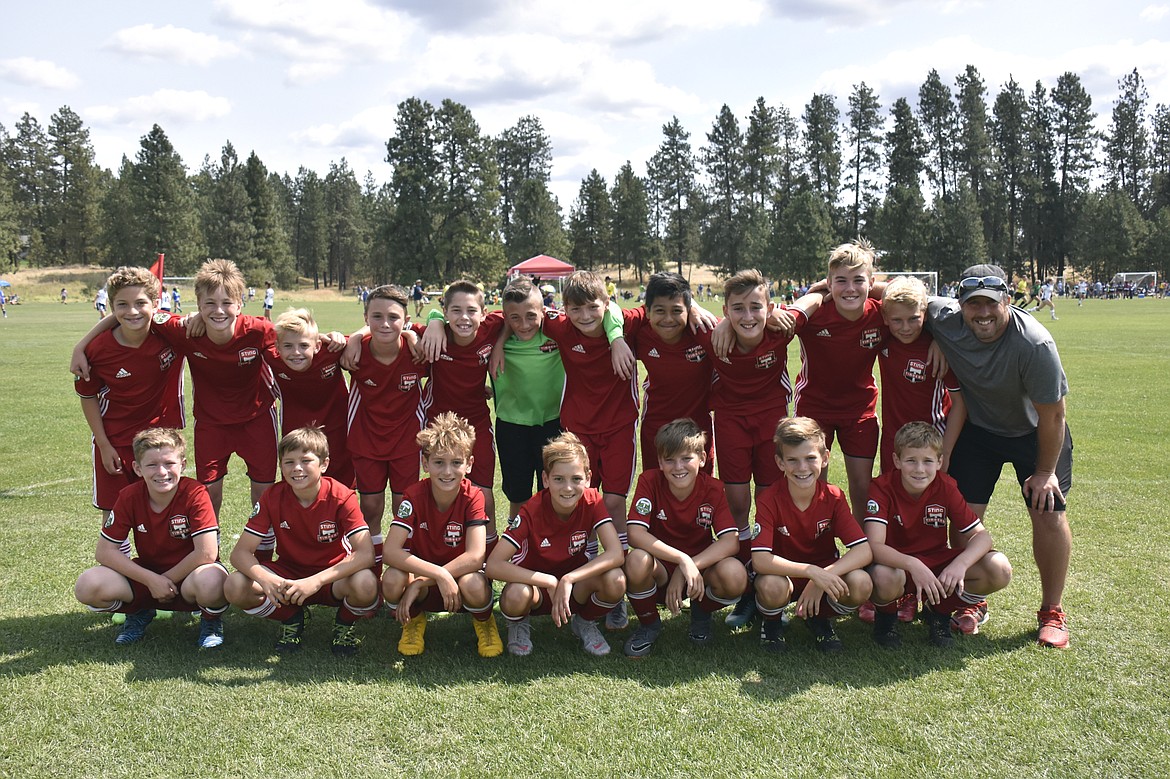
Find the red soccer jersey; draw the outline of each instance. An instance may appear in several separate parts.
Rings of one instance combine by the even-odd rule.
[[[632,506],[628,515],[628,524],[642,526],[658,539],[694,558],[712,543],[713,539],[729,532],[738,533],[738,527],[727,506],[723,483],[717,479],[701,472],[689,497],[682,501],[677,500],[669,488],[665,474],[659,469],[650,469],[639,475]]]
[[[834,539],[839,539],[848,549],[868,540],[851,512],[849,503],[842,490],[834,485],[818,481],[816,494],[807,509],[801,511],[793,502],[786,478],[764,489],[756,502],[759,534],[752,543],[752,551],[768,551],[793,562],[813,564],[824,567],[838,559],[838,551]]]
[[[786,365],[788,345],[792,337],[765,329],[763,339],[755,348],[745,353],[734,347],[726,358],[713,358],[715,378],[711,391],[711,405],[714,410],[739,415],[757,415],[773,411],[777,419],[787,415],[790,387]],[[696,337],[706,350],[711,351],[710,333],[697,333]]]
[[[129,446],[135,434],[150,427],[166,427],[181,428],[185,425],[182,386],[182,356],[162,338],[152,332],[138,348],[127,347],[118,342],[112,330],[102,332],[87,345],[84,351],[90,366],[90,379],[74,382],[78,396],[98,399],[105,433],[114,446]]]
[[[644,401],[642,416],[642,427],[656,430],[677,418],[689,418],[699,423],[702,429],[710,431],[709,407],[713,365],[709,350],[698,341],[690,330],[686,329],[676,344],[668,344],[661,339],[648,322],[644,308],[631,309],[632,317],[627,320],[626,332],[631,338],[631,346],[647,372],[643,383]]]
[[[504,325],[503,312],[488,312],[471,343],[464,346],[458,345],[448,331],[447,349],[430,367],[430,377],[423,391],[423,402],[429,420],[441,413],[451,411],[470,421],[489,418],[485,392],[488,364],[495,343]]]
[[[951,404],[947,388],[958,389],[958,382],[949,370],[941,381],[933,376],[931,366],[927,365],[927,352],[934,339],[925,329],[918,339],[909,345],[887,335],[878,356],[882,386],[881,397],[883,435],[891,438],[904,424],[913,421],[926,421],[942,433],[945,428],[945,423]]]
[[[307,370],[300,372],[287,368],[273,346],[263,353],[272,371],[277,392],[281,400],[282,418],[281,430],[283,434],[302,427],[311,426],[323,426],[327,431],[344,430],[346,423],[349,394],[339,362],[341,352],[331,352],[324,348],[317,352]]]
[[[548,310],[544,318],[543,332],[558,343],[566,376],[560,416],[562,427],[567,430],[603,434],[636,424],[638,411],[636,370],[629,380],[622,379],[613,372],[609,342],[605,336],[585,337],[570,321],[563,312]],[[632,316],[628,310],[624,310],[625,321],[629,322]]]
[[[900,470],[895,470],[871,480],[864,522],[877,522],[887,526],[886,544],[901,553],[919,557],[946,550],[949,544],[948,521],[952,522],[965,534],[971,532],[981,523],[959,491],[953,478],[941,472],[919,497],[908,495],[903,485]]]
[[[145,481],[138,481],[122,489],[109,516],[103,525],[100,535],[115,545],[121,545],[132,531],[139,564],[156,573],[162,573],[174,567],[194,550],[193,538],[204,533],[218,533],[218,522],[208,494],[205,487],[193,479],[181,476],[170,504],[161,512],[155,512],[150,505],[150,497]]]
[[[217,345],[206,336],[188,339],[181,318],[161,311],[155,315],[153,328],[188,359],[194,387],[194,413],[196,420],[219,425],[230,425],[250,421],[269,411],[275,400],[272,373],[263,359],[263,353],[275,344],[275,332],[271,322],[262,318],[243,315],[237,317],[233,337],[227,345]]]
[[[356,533],[369,529],[360,511],[357,493],[329,477],[323,476],[316,500],[308,507],[302,506],[290,485],[282,481],[271,486],[262,494],[257,512],[246,522],[245,531],[261,538],[272,532],[276,537],[278,561],[310,576],[336,564],[352,553],[350,538]]]
[[[585,548],[589,535],[601,526],[612,521],[600,491],[587,487],[572,515],[566,520],[560,519],[553,507],[547,489],[542,490],[524,504],[517,515],[511,519],[506,530],[501,537],[519,550],[512,559],[513,563],[532,571],[546,573],[559,577],[587,563]]]
[[[423,427],[420,382],[427,374],[426,365],[415,365],[405,338],[400,337],[399,353],[393,362],[386,364],[376,359],[370,350],[370,335],[362,337],[359,367],[352,373],[348,422],[349,450],[352,455],[379,460],[392,459],[406,448],[418,448],[414,438]]]
[[[414,555],[432,564],[444,566],[466,551],[466,532],[472,526],[488,524],[482,491],[465,478],[461,482],[459,492],[451,506],[443,512],[438,509],[433,496],[430,479],[426,477],[406,489],[391,525],[403,527],[408,533],[408,541],[405,546]]]
[[[796,414],[824,420],[856,421],[876,417],[877,388],[873,373],[873,365],[882,341],[883,323],[880,305],[877,301],[866,298],[862,315],[856,322],[841,317],[833,301],[827,301],[810,318],[799,325],[798,332],[801,344],[802,367],[796,384],[795,397]]]

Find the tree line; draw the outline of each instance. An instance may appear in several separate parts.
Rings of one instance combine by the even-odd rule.
[[[551,191],[552,145],[538,117],[525,116],[494,138],[484,133],[467,106],[445,99],[438,106],[414,96],[400,103],[386,150],[389,178],[381,185],[369,171],[360,180],[343,157],[322,174],[301,166],[295,174],[270,172],[254,150],[243,161],[230,141],[195,170],[189,169],[157,124],[114,172],[97,166],[89,131],[75,111],[64,105],[43,126],[27,112],[10,131],[0,123],[0,251],[11,266],[145,263],[165,251],[169,274],[190,275],[207,256],[236,260],[249,279],[339,287],[422,278],[435,284],[463,275],[494,283],[511,264],[543,252],[583,266],[627,269],[637,275],[699,262],[726,273],[753,266],[776,278],[807,280],[821,275],[827,247],[860,235],[877,245],[885,270],[934,271],[951,280],[967,265],[991,259],[1015,275],[1037,278],[1075,270],[1098,279],[1126,270],[1170,271],[1163,247],[1170,245],[1170,105],[1153,105],[1137,69],[1121,78],[1106,132],[1098,132],[1091,99],[1076,73],[1066,72],[1051,86],[1038,81],[1028,90],[1011,78],[992,97],[977,68],[968,65],[951,85],[931,69],[913,102],[899,97],[888,108],[866,83],[856,84],[842,106],[832,94],[814,94],[799,115],[759,97],[743,121],[725,104],[698,145],[676,117],[664,125],[661,144],[640,173],[629,160],[609,180],[594,168],[583,180],[566,217]]]

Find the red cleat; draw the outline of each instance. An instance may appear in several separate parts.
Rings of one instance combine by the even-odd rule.
[[[1038,643],[1042,646],[1054,648],[1067,648],[1070,644],[1069,632],[1067,624],[1067,615],[1058,607],[1039,610],[1037,614],[1039,624]]]
[[[954,612],[951,618],[952,629],[967,635],[973,635],[979,633],[980,627],[988,621],[989,617],[987,602],[983,601],[978,604],[972,605],[966,605]]]

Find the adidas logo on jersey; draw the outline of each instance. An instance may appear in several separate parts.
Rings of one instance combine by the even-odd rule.
[[[277,374],[278,378],[288,381],[290,380],[290,378],[286,373],[282,372]]]
[[[427,530],[429,529],[427,521],[423,521],[419,526],[419,530]]]
[[[551,546],[551,544],[547,538],[546,538],[541,542],[540,547],[543,548],[547,548]]]
[[[140,524],[136,527],[137,532],[146,533],[148,532],[147,529],[144,524]]]
[[[660,509],[655,518],[660,521],[667,521],[667,516],[664,510]]]
[[[192,356],[201,358],[202,359],[208,359],[202,352],[196,351],[192,353]]]
[[[660,357],[659,353],[656,348],[652,348],[648,353],[648,357],[658,358]]]
[[[572,351],[575,352],[584,354],[586,351],[582,344],[578,344],[573,346]]]
[[[131,377],[132,374],[124,368],[120,368],[115,377],[119,379]]]
[[[279,526],[283,529],[291,529],[290,525],[286,521],[282,521]]]
[[[375,387],[377,386],[376,382],[375,382],[371,379],[367,379],[363,381],[363,384],[368,386]]]
[[[830,331],[826,328],[825,328],[816,333],[816,337],[831,337]]]

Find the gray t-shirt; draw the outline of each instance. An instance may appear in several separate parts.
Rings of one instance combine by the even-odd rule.
[[[991,343],[983,343],[977,339],[964,322],[959,302],[955,299],[934,297],[928,303],[928,326],[960,384],[971,422],[998,435],[1016,437],[1030,434],[1037,429],[1038,415],[1032,403],[1056,403],[1068,393],[1068,385],[1055,344],[1049,332],[1030,315],[1015,307],[1009,307],[1009,322],[1002,337]]]

